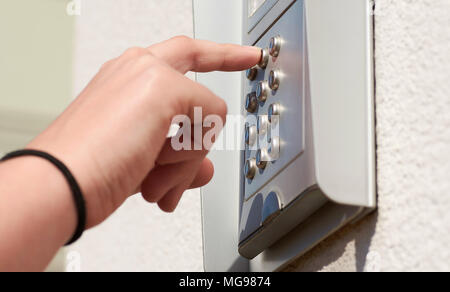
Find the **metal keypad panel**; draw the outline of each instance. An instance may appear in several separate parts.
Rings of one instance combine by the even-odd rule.
[[[243,110],[246,115],[253,115],[255,124],[246,124],[246,142],[252,139],[256,139],[256,145],[252,147],[247,142],[242,166],[245,183],[244,188],[244,200],[248,200],[275,177],[297,157],[303,153],[305,147],[304,96],[305,81],[304,76],[304,64],[305,52],[303,8],[302,1],[296,5],[292,6],[260,39],[255,45],[264,49],[261,62],[258,66],[247,71],[244,75],[245,80],[243,88]]]

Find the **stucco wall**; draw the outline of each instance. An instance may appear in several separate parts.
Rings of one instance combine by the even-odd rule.
[[[379,211],[357,225],[348,227],[323,243],[289,268],[295,271],[399,271],[450,270],[450,105],[450,0],[376,0],[376,48],[378,173]]]
[[[376,0],[376,58],[379,211],[355,226],[350,226],[324,242],[288,269],[297,271],[450,270],[450,151],[450,67],[450,17],[450,0]],[[98,228],[88,232],[80,242],[70,249],[79,252],[83,271],[171,271],[178,270],[201,271],[202,267],[201,212],[198,192],[191,192],[185,196],[177,212],[171,215],[164,214],[138,197],[130,199],[112,218]],[[145,46],[178,34],[192,35],[191,0],[162,1],[150,0],[89,0],[83,0],[81,14],[76,20],[75,91],[79,92],[104,61],[116,56],[129,46],[138,45]]]
[[[156,207],[148,204],[139,196],[129,199],[121,209],[102,225],[86,233],[80,242],[69,249],[79,254],[83,271],[203,271],[201,225],[200,196],[198,191],[191,191],[185,195],[177,211],[173,214],[165,214]],[[193,35],[192,7],[191,0],[162,1],[154,0],[81,0],[81,15],[76,17],[75,67],[74,78],[76,95],[81,90],[104,62],[119,55],[127,48],[133,46],[147,46],[179,34]],[[126,139],[126,132],[123,136],[116,139]]]

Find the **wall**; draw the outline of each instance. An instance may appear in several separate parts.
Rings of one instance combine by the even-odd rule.
[[[0,12],[0,33],[1,37],[0,56],[0,152],[6,152],[23,147],[28,142],[48,125],[70,101],[72,80],[72,55],[74,20],[66,15],[65,11],[66,5],[65,1],[43,0],[38,1],[16,0],[14,1],[2,1]]]
[[[376,0],[376,48],[378,165],[379,211],[359,224],[348,227],[324,242],[289,268],[294,271],[385,271],[450,270],[450,212],[450,152],[450,87],[449,49],[450,45],[449,16],[450,4],[449,0]],[[166,215],[137,197],[131,199],[109,220],[99,227],[86,233],[85,237],[71,249],[80,253],[83,271],[144,271],[202,270],[200,204],[198,191],[185,195],[178,211],[172,215]],[[75,62],[75,88],[78,93],[103,62],[119,54],[128,46],[137,45],[145,46],[177,34],[192,35],[191,1],[119,0],[84,0],[82,4],[82,14],[76,18],[77,40]]]
[[[165,214],[156,207],[147,203],[139,196],[129,199],[121,209],[102,225],[86,233],[80,242],[68,250],[79,253],[82,271],[203,271],[200,199],[199,191],[191,191],[185,195],[177,211],[173,214]],[[190,0],[163,1],[153,0],[82,0],[81,5],[81,15],[76,17],[76,36],[74,82],[75,86],[75,94],[79,93],[104,62],[119,55],[127,48],[133,46],[147,46],[179,34],[193,36],[192,4]],[[117,139],[126,139],[125,134]]]
[[[348,227],[324,242],[290,267],[290,271],[426,271],[450,270],[450,176],[450,50],[450,0],[376,0],[376,47],[378,175],[379,211],[357,225]]]

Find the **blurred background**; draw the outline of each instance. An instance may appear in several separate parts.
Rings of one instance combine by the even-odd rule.
[[[0,152],[5,152],[22,147],[49,124],[87,84],[105,61],[116,57],[129,47],[136,46],[146,47],[176,35],[193,36],[192,0],[161,1],[153,0],[86,0],[80,1],[58,0],[2,0],[0,12],[0,34],[2,38],[0,49]],[[163,213],[156,207],[148,204],[139,196],[133,197],[109,220],[100,226],[86,233],[77,244],[67,248],[49,270],[65,270],[63,260],[67,258],[69,270],[78,268],[69,261],[80,262],[82,271],[203,271],[200,199],[199,190],[188,192],[183,199],[178,210],[170,215]]]
[[[14,1],[2,1],[0,12],[0,34],[2,38],[0,50],[0,152],[6,152],[22,146],[43,129],[64,109],[72,97],[74,37],[75,31],[75,19],[66,15],[66,1],[56,0],[43,0],[37,1],[18,0]]]

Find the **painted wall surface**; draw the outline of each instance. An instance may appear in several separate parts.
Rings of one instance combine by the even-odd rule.
[[[80,242],[69,248],[70,259],[81,260],[81,271],[203,271],[201,224],[200,195],[198,191],[189,191],[184,197],[177,211],[173,214],[165,214],[156,207],[147,203],[139,196],[129,199],[121,209],[102,225],[86,233]],[[104,62],[121,54],[129,47],[136,46],[144,47],[180,34],[193,36],[192,4],[190,0],[163,1],[153,0],[82,0],[81,5],[81,15],[76,16],[76,36],[74,81],[75,85],[75,94],[79,93]],[[126,133],[116,139],[126,139]]]
[[[12,1],[2,1],[0,5],[0,34],[1,38],[0,47],[0,152],[8,152],[22,147],[47,126],[67,105],[71,101],[73,39],[74,19],[66,15],[66,1],[43,0],[37,1],[16,0]]]
[[[349,226],[321,244],[289,268],[294,271],[383,271],[450,270],[450,179],[450,81],[450,29],[450,2],[446,0],[376,0],[376,50],[378,175],[379,211],[355,226]],[[167,215],[137,197],[131,199],[109,220],[95,229],[87,232],[82,240],[70,249],[80,254],[82,271],[198,271],[202,270],[201,210],[198,191],[186,194],[176,214]],[[103,62],[118,55],[129,46],[145,46],[178,34],[192,35],[191,0],[163,1],[145,0],[83,0],[81,15],[76,17],[75,91],[79,92]]]
[[[376,0],[376,49],[378,174],[379,211],[356,226],[350,226],[324,242],[289,268],[294,271],[430,271],[450,270],[450,170],[450,1],[446,0]]]

